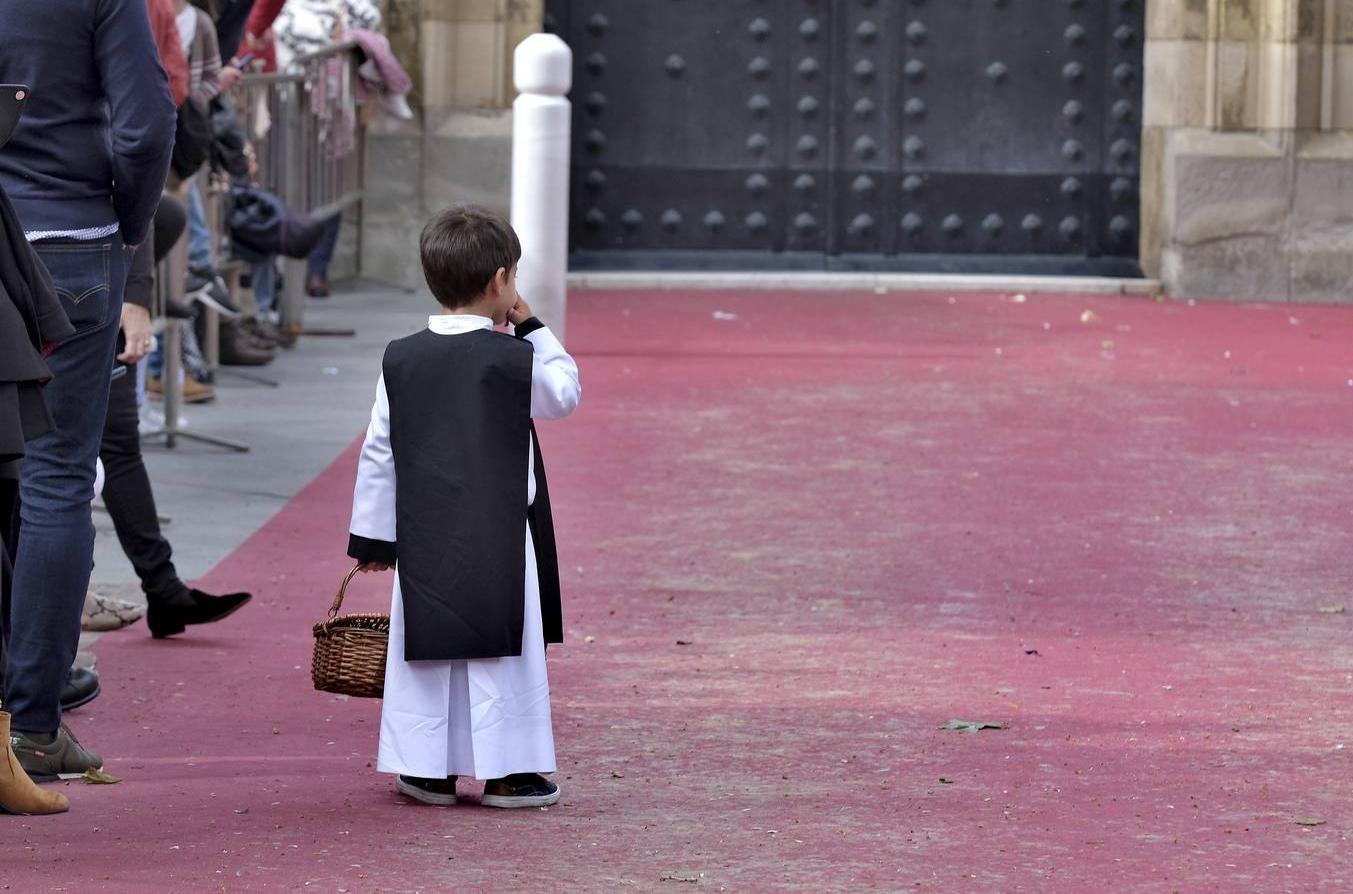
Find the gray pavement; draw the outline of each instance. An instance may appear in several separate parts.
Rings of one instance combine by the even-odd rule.
[[[248,442],[252,452],[241,454],[183,439],[171,450],[153,440],[143,446],[160,514],[173,520],[164,530],[173,546],[177,568],[187,582],[202,575],[247,538],[363,432],[368,417],[384,345],[392,338],[417,330],[435,305],[425,292],[409,293],[366,282],[340,286],[332,299],[308,301],[305,322],[309,328],[354,328],[355,338],[307,336],[259,372],[280,381],[280,388],[268,388],[227,375],[219,377],[215,404],[185,407],[188,430]],[[93,582],[101,591],[141,600],[135,574],[121,550],[108,515],[96,511],[97,539]]]

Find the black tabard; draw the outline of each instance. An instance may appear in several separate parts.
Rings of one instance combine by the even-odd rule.
[[[447,336],[426,330],[390,344],[384,358],[384,379],[390,407],[390,435],[396,475],[396,557],[405,613],[405,660],[450,660],[519,656],[522,650],[526,527],[530,524],[536,552],[546,642],[563,641],[557,561],[547,489],[538,444],[535,449],[536,499],[527,512],[528,441],[534,433],[530,413],[533,348],[527,341],[487,330]]]

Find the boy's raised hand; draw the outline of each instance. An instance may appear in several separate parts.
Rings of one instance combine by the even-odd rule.
[[[515,326],[525,321],[534,315],[528,304],[519,296],[513,307],[509,309],[507,316],[508,322]]]

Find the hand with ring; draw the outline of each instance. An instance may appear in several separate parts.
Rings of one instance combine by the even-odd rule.
[[[149,312],[146,308],[134,304],[124,303],[121,315],[121,327],[125,344],[124,351],[117,356],[120,362],[130,365],[137,363],[153,350],[154,345]]]

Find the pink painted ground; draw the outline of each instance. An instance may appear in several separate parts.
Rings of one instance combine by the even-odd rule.
[[[0,821],[0,888],[71,890],[516,890],[1353,891],[1352,513],[1353,308],[1199,306],[1114,299],[656,292],[575,295],[569,336],[584,371],[584,409],[544,433],[562,535],[568,644],[551,652],[563,804],[545,812],[496,813],[472,804],[439,810],[405,804],[372,769],[377,703],[340,701],[309,689],[310,634],[344,569],[343,542],[354,457],[350,451],[210,576],[210,584],[255,587],[259,603],[216,629],[156,644],[140,628],[99,643],[105,696],[72,719],[125,782],[108,788],[69,784],[69,816]],[[972,735],[938,729],[952,718],[1006,725]],[[358,606],[379,606],[389,581],[366,579]]]

